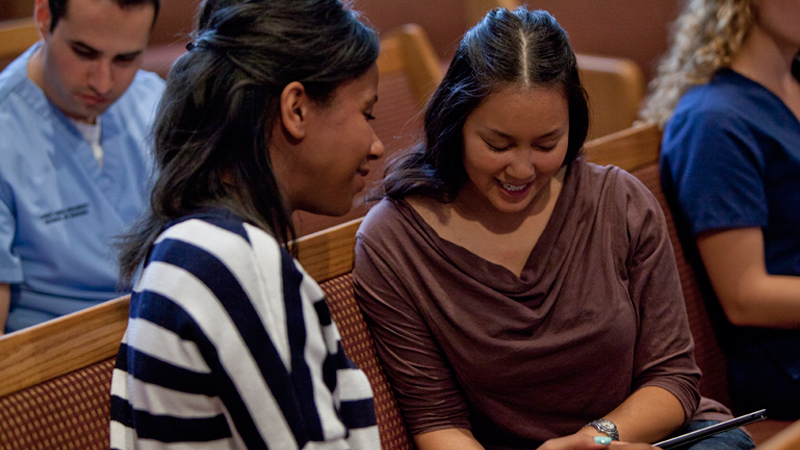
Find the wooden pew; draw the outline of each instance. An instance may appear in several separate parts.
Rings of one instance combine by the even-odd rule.
[[[42,324],[0,337],[0,449],[39,449],[56,450],[81,449],[109,449],[110,393],[111,375],[119,346],[127,324],[129,300],[126,296]],[[356,230],[361,222],[357,220],[301,238],[297,242],[299,260],[309,274],[320,283],[326,293],[330,309],[340,331],[346,352],[367,374],[374,391],[377,417],[383,448],[389,450],[408,450],[412,447],[394,397],[377,359],[371,335],[355,302],[350,275],[352,269]]]
[[[0,22],[0,71],[14,59],[20,55],[32,45],[40,39],[32,18],[18,19],[8,20]]]

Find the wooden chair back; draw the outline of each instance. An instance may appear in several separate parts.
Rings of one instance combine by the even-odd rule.
[[[107,302],[91,308],[4,336],[0,340],[0,449],[56,450],[79,449],[104,450],[109,448],[110,381],[119,345],[127,323],[129,301],[127,297]]]
[[[356,197],[353,209],[343,217],[324,216],[298,211],[294,216],[298,236],[302,236],[334,226],[365,215],[369,207],[364,199],[383,174],[386,163],[400,150],[408,148],[416,141],[422,128],[424,105],[443,77],[443,71],[441,63],[424,30],[417,24],[407,24],[386,34],[381,41],[381,52],[377,62],[380,76],[378,90],[378,101],[373,111],[376,120],[372,122],[373,129],[384,145],[385,150],[383,158],[371,166],[367,190]]]
[[[662,133],[656,124],[640,124],[611,134],[606,136],[587,141],[583,148],[584,155],[588,161],[603,165],[614,165],[631,172],[641,167],[657,162],[659,158]]]
[[[18,19],[8,20],[0,22],[0,70],[40,39],[33,20],[30,18],[23,19]]]
[[[396,74],[401,74],[407,77],[410,89],[415,99],[418,108],[424,107],[428,99],[443,77],[442,64],[423,28],[417,24],[410,23],[388,33],[381,41],[381,53],[377,62],[381,76],[390,76]]]
[[[581,81],[589,99],[590,117],[590,126],[588,139],[598,138],[631,127],[636,120],[645,94],[645,84],[643,72],[637,63],[627,58],[577,54],[577,58]]]

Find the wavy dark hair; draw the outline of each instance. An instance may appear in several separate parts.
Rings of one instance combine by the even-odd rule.
[[[48,4],[51,18],[50,31],[52,32],[61,18],[65,16],[69,0],[48,0]],[[154,26],[160,7],[160,0],[115,0],[116,4],[123,9],[135,6],[150,4],[154,7],[155,13],[153,19],[153,24]]]
[[[167,86],[157,111],[154,149],[157,172],[149,209],[121,244],[120,271],[122,283],[129,282],[147,255],[152,244],[168,222],[206,208],[221,207],[230,210],[248,222],[271,233],[284,245],[294,237],[291,215],[273,174],[268,148],[272,126],[279,116],[280,96],[284,87],[295,80],[302,83],[311,99],[324,107],[341,84],[364,74],[377,60],[380,45],[376,34],[358,18],[358,14],[338,0],[206,0],[201,6],[191,48],[174,63],[167,78]]]
[[[515,10],[496,9],[489,12],[484,19],[465,34],[444,77],[427,106],[424,123],[425,139],[414,147],[391,162],[387,168],[382,185],[383,195],[397,199],[410,195],[428,197],[444,203],[454,200],[468,179],[463,163],[463,142],[462,129],[467,118],[482,101],[501,88],[514,85],[544,87],[554,86],[562,89],[568,102],[569,122],[568,149],[564,164],[575,160],[586,138],[589,125],[588,99],[580,81],[576,59],[564,30],[548,12],[539,10],[533,12],[521,7]]]

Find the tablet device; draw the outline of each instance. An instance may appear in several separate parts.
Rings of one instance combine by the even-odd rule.
[[[766,419],[766,410],[762,410],[751,413],[712,425],[708,427],[655,443],[652,445],[667,450],[680,445],[701,440],[714,435],[755,422]]]

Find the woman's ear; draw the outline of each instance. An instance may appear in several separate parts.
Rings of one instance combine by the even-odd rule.
[[[311,101],[306,92],[304,86],[299,82],[295,81],[288,84],[283,90],[281,94],[280,111],[282,124],[287,133],[295,139],[301,140],[305,137],[308,124],[308,115]]]

